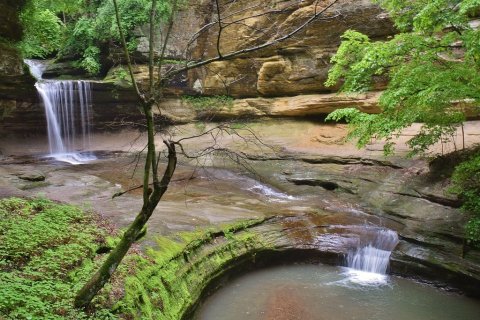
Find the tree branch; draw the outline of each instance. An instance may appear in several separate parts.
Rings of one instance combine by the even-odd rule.
[[[280,37],[266,42],[262,44],[239,50],[228,53],[221,56],[219,55],[215,57],[187,65],[186,66],[172,71],[167,74],[163,77],[168,78],[180,73],[196,68],[218,61],[223,60],[228,60],[240,56],[269,47],[284,41],[292,37],[304,29],[321,15],[333,6],[339,0],[333,0],[331,3],[321,10],[317,11],[315,8],[315,13],[306,21],[292,31]]]

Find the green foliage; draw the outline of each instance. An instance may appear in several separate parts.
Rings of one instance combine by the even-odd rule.
[[[478,248],[480,248],[480,217],[476,216],[469,220],[465,226],[465,235],[468,243]]]
[[[90,46],[84,51],[83,55],[83,59],[80,62],[80,66],[89,73],[92,74],[97,74],[100,70],[99,55],[100,57],[100,49],[94,46]]]
[[[229,96],[220,95],[218,96],[183,96],[182,99],[185,102],[193,106],[194,109],[198,111],[211,111],[218,110],[224,108],[232,108],[234,99]]]
[[[463,104],[474,105],[480,103],[480,31],[469,25],[469,14],[479,9],[480,5],[478,1],[442,0],[429,1],[423,0],[413,2],[401,0],[390,1],[378,0],[378,3],[390,12],[398,28],[403,32],[386,41],[371,41],[367,36],[352,30],[345,32],[341,46],[331,61],[335,64],[330,71],[326,84],[332,86],[343,80],[342,90],[346,92],[359,92],[371,90],[376,76],[386,76],[389,80],[388,87],[380,98],[381,114],[374,117],[369,117],[365,125],[358,114],[346,111],[352,115],[343,119],[352,120],[350,137],[359,138],[359,146],[364,146],[373,138],[388,140],[386,152],[391,152],[393,146],[390,139],[415,122],[423,122],[422,131],[408,142],[413,154],[423,153],[432,145],[451,135],[465,119],[464,113],[454,105]],[[340,118],[341,113],[337,113],[329,119]]]
[[[179,319],[198,298],[209,281],[224,269],[229,262],[256,249],[266,248],[261,238],[247,229],[262,222],[262,219],[244,221],[224,226],[220,229],[180,233],[173,238],[161,237],[157,239],[157,249],[148,249],[148,257],[129,255],[126,262],[119,267],[119,274],[94,301],[93,312],[88,314],[73,308],[74,295],[97,268],[105,257],[95,253],[101,247],[114,246],[118,238],[110,235],[98,226],[93,216],[84,214],[80,209],[72,206],[59,204],[43,199],[29,200],[12,198],[0,200],[0,284],[0,319],[117,319],[120,315],[129,319]],[[111,292],[117,291],[123,283],[125,287],[125,296],[111,296]]]
[[[19,45],[20,49],[25,57],[44,58],[58,51],[62,44],[62,39],[64,26],[60,19],[53,12],[48,9],[41,9],[30,5],[21,13],[20,18],[24,27],[24,37]]]
[[[129,73],[127,69],[120,66],[121,67],[115,67],[111,69],[107,75],[103,80],[104,81],[113,83],[117,85],[117,86],[121,86],[130,87],[131,85],[131,79]]]
[[[187,310],[198,298],[209,281],[223,271],[230,261],[237,259],[245,254],[265,247],[260,236],[245,229],[259,223],[264,220],[249,220],[226,226],[221,230],[208,230],[182,233],[173,238],[161,237],[157,239],[158,250],[151,248],[148,252],[148,259],[140,257],[137,261],[137,273],[127,278],[125,286],[125,297],[117,304],[116,309],[127,317],[135,319],[145,319],[174,320],[181,319]]]
[[[27,5],[21,13],[21,18],[24,28],[24,38],[20,46],[25,57],[32,57],[43,58],[57,54],[61,56],[73,56],[77,58],[80,66],[93,75],[98,73],[101,65],[100,60],[101,53],[113,44],[119,45],[119,34],[115,18],[113,1],[59,0],[29,0]],[[149,13],[151,6],[151,0],[118,0],[119,11],[121,19],[121,24],[130,50],[134,50],[137,45],[134,32],[137,28],[149,22]],[[172,0],[157,0],[157,24],[165,24],[172,14]]]
[[[453,186],[452,191],[458,194],[464,202],[462,209],[467,213],[473,214],[470,220],[466,225],[466,237],[468,242],[476,246],[480,247],[480,155],[478,154],[471,157],[456,167],[452,177]]]
[[[106,231],[97,226],[92,216],[84,214],[80,209],[72,206],[59,204],[43,199],[29,200],[11,198],[0,200],[0,319],[111,319],[116,318],[108,310],[100,310],[91,316],[73,308],[73,296],[82,282],[86,281],[98,262],[95,251],[107,235]]]

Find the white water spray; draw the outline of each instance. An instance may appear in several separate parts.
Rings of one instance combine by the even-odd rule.
[[[391,253],[399,241],[397,233],[391,230],[385,229],[379,230],[375,228],[371,230],[367,228],[366,233],[368,240],[366,241],[360,241],[358,247],[347,254],[347,261],[349,281],[365,285],[374,285],[386,283],[386,274]]]
[[[89,82],[80,80],[76,81],[72,80],[65,81],[49,80],[42,80],[41,76],[44,68],[42,64],[34,60],[25,60],[25,62],[30,68],[32,75],[36,77],[38,81],[35,85],[44,104],[45,111],[47,122],[50,155],[58,160],[75,164],[83,163],[95,159],[92,154],[78,151],[89,150],[91,137],[90,133],[91,105],[91,91]]]

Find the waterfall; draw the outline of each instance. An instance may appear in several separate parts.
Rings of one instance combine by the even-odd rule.
[[[80,153],[79,151],[89,150],[90,145],[91,94],[90,84],[88,81],[76,80],[44,80],[41,78],[44,67],[41,62],[33,60],[25,60],[25,62],[30,68],[31,74],[37,78],[37,82],[35,86],[43,102],[46,116],[50,151],[50,156],[60,161],[65,161],[73,164],[77,164],[96,159],[91,153],[85,152]]]
[[[391,230],[387,229],[370,228],[366,227],[364,231],[365,233],[365,240],[359,241],[357,247],[349,251],[346,258],[346,262],[349,269],[348,273],[351,281],[363,284],[376,284],[386,282],[386,272],[389,264],[389,260],[391,253],[398,243],[399,239],[397,233]]]

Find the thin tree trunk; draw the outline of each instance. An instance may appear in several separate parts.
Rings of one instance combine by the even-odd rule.
[[[142,209],[123,236],[120,242],[109,255],[107,259],[95,274],[83,287],[77,294],[74,303],[75,307],[80,308],[84,308],[89,305],[94,297],[110,278],[128,251],[131,246],[135,241],[150,217],[158,203],[167,189],[176,167],[177,159],[174,142],[164,141],[167,146],[168,152],[168,163],[161,181],[154,185],[154,189],[147,201],[143,206]]]
[[[206,65],[219,60],[229,59],[271,46],[288,39],[303,30],[339,0],[334,0],[317,12],[320,0],[315,1],[315,11],[310,18],[305,21],[298,27],[284,35],[270,39],[264,43],[225,54],[220,53],[220,46],[218,42],[218,56],[189,64],[182,68],[167,72],[167,77],[162,77],[162,64],[165,54],[168,41],[172,30],[174,13],[177,8],[177,0],[172,0],[172,13],[168,21],[167,35],[164,41],[158,64],[158,86],[156,85],[154,75],[154,24],[156,16],[156,6],[157,0],[152,0],[150,15],[149,71],[149,87],[146,93],[142,92],[135,78],[131,60],[122,28],[117,0],[112,0],[115,10],[115,15],[118,29],[133,87],[145,114],[148,134],[147,156],[144,169],[143,194],[143,206],[140,212],[123,236],[119,244],[115,247],[101,267],[77,294],[74,303],[75,307],[82,308],[88,306],[94,297],[110,278],[131,246],[136,240],[168,187],[176,167],[177,161],[175,146],[179,145],[182,150],[181,139],[177,141],[163,140],[168,150],[168,162],[160,182],[158,174],[158,158],[155,148],[155,126],[152,108],[161,96],[161,90],[162,80],[179,73]],[[217,10],[220,29],[218,39],[220,42],[222,26],[218,0],[217,3]],[[153,188],[149,189],[150,181]],[[324,19],[331,19],[331,16]]]

